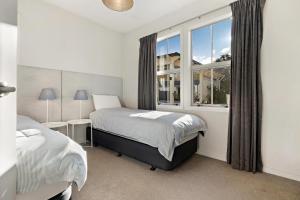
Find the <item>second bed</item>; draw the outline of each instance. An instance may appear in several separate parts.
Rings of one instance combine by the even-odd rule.
[[[151,165],[152,169],[159,168],[167,170],[173,169],[196,152],[198,147],[198,138],[200,133],[204,133],[207,129],[206,123],[199,117],[194,115],[182,113],[143,110],[123,108],[118,101],[117,97],[112,97],[105,96],[106,100],[103,100],[103,95],[94,96],[94,100],[96,111],[89,115],[93,123],[93,140],[95,145],[101,145],[105,147],[147,163]],[[101,100],[101,107],[98,104],[99,97]],[[91,131],[87,128],[87,137]],[[117,102],[114,106],[111,102]],[[105,102],[110,102],[105,105]]]

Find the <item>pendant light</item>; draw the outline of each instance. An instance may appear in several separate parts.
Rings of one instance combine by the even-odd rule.
[[[134,1],[132,0],[102,0],[102,1],[106,7],[107,7],[112,10],[120,12],[126,11],[132,8],[134,3]]]

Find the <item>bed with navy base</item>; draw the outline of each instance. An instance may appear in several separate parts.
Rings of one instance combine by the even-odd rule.
[[[122,107],[117,96],[99,95],[93,95],[94,103],[96,110],[89,115],[93,125],[93,142],[95,146],[100,145],[115,151],[120,155],[124,154],[128,156],[151,165],[151,169],[160,168],[160,169],[169,170],[173,169],[190,157],[197,151],[198,147],[199,135],[203,135],[207,130],[207,126],[204,120],[198,116],[186,113],[142,110],[138,109],[133,109]],[[87,128],[87,138],[89,138],[91,129]]]

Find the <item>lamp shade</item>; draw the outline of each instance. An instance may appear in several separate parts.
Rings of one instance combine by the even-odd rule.
[[[55,100],[56,98],[55,90],[52,88],[44,88],[43,90],[42,88],[39,98],[39,100]]]
[[[74,100],[88,100],[88,94],[86,90],[77,90],[74,97]]]

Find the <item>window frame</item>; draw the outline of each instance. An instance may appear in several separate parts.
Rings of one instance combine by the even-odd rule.
[[[157,71],[157,65],[156,63],[155,67],[156,75],[155,73],[156,87],[156,104],[157,108],[162,109],[183,109],[183,97],[184,99],[183,92],[183,80],[184,82],[183,75],[184,71],[183,52],[183,35],[181,30],[179,29],[174,29],[176,30],[171,29],[164,32],[158,33],[157,42],[157,43],[170,38],[177,36],[179,36],[180,40],[180,67],[179,69],[167,70],[163,70]],[[158,92],[157,76],[162,75],[171,74],[176,72],[180,74],[180,102],[178,105],[172,104],[158,104],[158,97],[157,90]]]
[[[180,64],[181,68],[180,74],[181,80],[180,88],[181,86],[180,106],[170,105],[158,105],[156,99],[157,110],[167,111],[184,112],[184,111],[193,112],[214,112],[229,113],[229,107],[215,107],[207,105],[199,106],[192,106],[192,87],[191,83],[193,83],[191,79],[192,77],[191,61],[190,57],[191,53],[191,30],[207,25],[215,23],[232,17],[231,8],[228,6],[223,9],[207,14],[202,15],[202,16],[180,24],[164,30],[165,31],[158,32],[157,42],[170,37],[180,33],[181,49],[181,60]]]
[[[213,25],[226,20],[231,19],[232,21],[232,14],[228,15],[222,16],[217,19],[208,21],[206,23],[202,23],[194,25],[189,28],[189,58],[190,79],[191,80],[190,85],[190,103],[191,107],[195,108],[196,107],[226,108],[227,109],[229,105],[225,104],[212,104],[214,103],[208,104],[200,104],[194,103],[194,85],[193,72],[207,69],[211,69],[211,73],[213,69],[222,69],[227,68],[231,69],[231,60],[219,62],[216,62],[203,65],[193,65],[192,59],[193,61],[192,38],[192,31],[202,28],[211,26],[211,57],[213,54],[213,49],[214,41],[213,34],[214,36],[213,29]],[[210,84],[213,85],[213,77],[211,77],[211,81]],[[211,98],[213,98],[213,89],[211,92]]]

